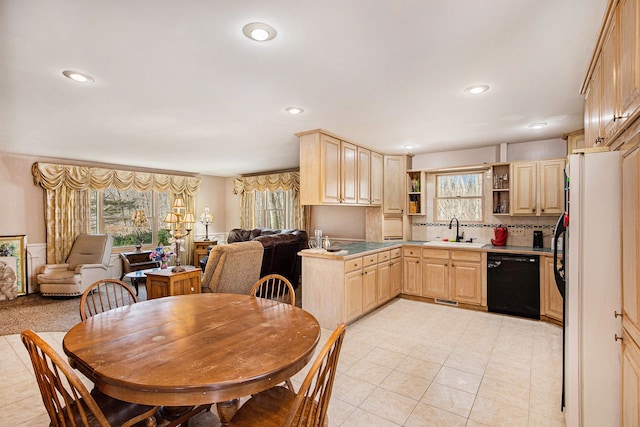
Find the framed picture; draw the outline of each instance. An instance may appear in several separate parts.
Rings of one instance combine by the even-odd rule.
[[[0,301],[13,299],[19,295],[25,295],[28,291],[26,271],[26,248],[27,240],[25,235],[19,235],[17,236],[0,236]]]

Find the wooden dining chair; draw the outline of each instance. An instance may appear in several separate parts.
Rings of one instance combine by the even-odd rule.
[[[138,299],[133,290],[125,283],[116,279],[102,279],[91,284],[83,293],[80,302],[80,316],[83,321],[99,313],[138,302]]]
[[[275,426],[292,427],[313,427],[328,426],[327,412],[341,348],[346,330],[345,324],[341,324],[332,334],[321,350],[305,378],[297,394],[289,389],[279,386],[274,387],[253,396],[243,405],[233,417],[229,426],[238,427],[260,426],[265,427]]]
[[[295,292],[293,286],[287,278],[278,274],[270,274],[259,279],[253,286],[249,292],[249,295],[253,296],[275,300],[293,305],[295,306]]]
[[[112,398],[102,393],[96,388],[90,393],[73,369],[48,343],[31,330],[26,330],[21,333],[22,341],[29,353],[43,401],[50,418],[51,426],[55,427],[80,426],[99,426],[103,427],[118,426],[126,427],[144,421],[146,426],[156,426],[155,415],[157,407],[134,404]]]

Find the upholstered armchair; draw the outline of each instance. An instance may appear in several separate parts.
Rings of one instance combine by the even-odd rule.
[[[47,296],[80,296],[89,285],[98,280],[106,278],[113,244],[113,237],[107,234],[81,234],[76,238],[65,264],[47,264],[42,266],[37,278],[41,294]]]
[[[252,287],[259,280],[264,248],[260,242],[250,241],[215,246],[211,249],[202,280],[202,292],[214,292],[225,293],[248,294]]]

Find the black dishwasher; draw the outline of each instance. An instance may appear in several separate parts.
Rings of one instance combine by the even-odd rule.
[[[487,299],[488,311],[536,319],[540,319],[540,279],[539,256],[499,253],[488,253],[487,260]]]

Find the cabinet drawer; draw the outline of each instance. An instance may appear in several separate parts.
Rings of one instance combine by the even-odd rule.
[[[390,259],[390,251],[382,251],[384,252],[380,252],[376,255],[378,255],[378,262],[381,262],[386,261]]]
[[[363,267],[365,267],[377,264],[378,260],[378,254],[370,254],[372,255],[367,255],[362,257],[362,263]]]
[[[467,251],[451,250],[451,256],[452,260],[467,261],[474,261],[481,262],[481,252],[477,251]]]
[[[409,247],[407,248],[403,248],[403,256],[408,257],[419,257],[420,255],[420,250],[419,248]]]
[[[392,259],[400,257],[402,254],[402,250],[401,248],[398,248],[390,250],[390,258]]]
[[[448,259],[449,259],[449,250],[435,249],[422,249],[422,254],[423,258]]]
[[[345,263],[345,273],[346,273],[362,268],[362,257],[358,257],[350,260],[346,260]]]

